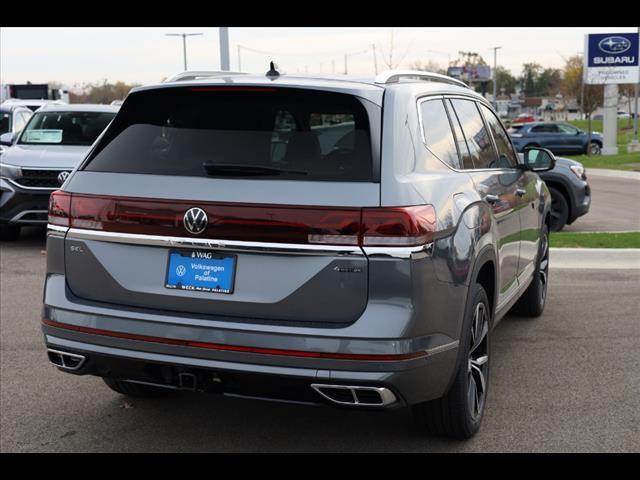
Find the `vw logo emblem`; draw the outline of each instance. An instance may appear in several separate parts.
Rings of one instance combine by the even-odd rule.
[[[63,171],[58,174],[57,179],[60,185],[62,185],[66,180],[69,177],[70,173],[69,171]]]
[[[208,223],[208,218],[205,212],[201,208],[195,207],[190,209],[186,212],[184,216],[183,221],[184,226],[187,231],[193,234],[199,234],[203,232],[206,228]]]
[[[620,54],[627,51],[631,48],[631,42],[627,38],[619,36],[612,36],[605,38],[598,43],[598,47],[604,52],[610,54]]]
[[[181,277],[185,275],[186,271],[186,268],[182,265],[178,265],[178,266],[176,269],[176,274]]]

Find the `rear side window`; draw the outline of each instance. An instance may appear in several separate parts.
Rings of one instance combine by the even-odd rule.
[[[423,101],[420,105],[420,110],[422,121],[422,126],[425,144],[430,152],[444,163],[454,168],[459,168],[459,158],[455,140],[444,104],[441,99]]]
[[[473,160],[473,164],[475,169],[490,168],[497,168],[496,160],[497,158],[489,133],[486,128],[475,102],[468,100],[456,99],[452,99],[453,106],[458,118],[469,149],[470,154]]]
[[[167,175],[299,180],[314,181],[374,181],[369,121],[365,106],[353,95],[296,89],[265,87],[180,87],[137,92],[130,95],[83,169],[90,171]]]
[[[499,158],[498,165],[501,168],[515,168],[517,165],[517,161],[516,154],[509,138],[500,121],[492,111],[484,105],[480,104],[484,117],[493,135]]]

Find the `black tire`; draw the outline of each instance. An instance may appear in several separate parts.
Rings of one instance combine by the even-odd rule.
[[[165,388],[142,384],[135,383],[113,378],[103,377],[104,383],[110,388],[116,392],[127,396],[149,398],[167,396],[170,392],[170,390]]]
[[[598,142],[594,142],[592,141],[589,145],[589,147],[586,153],[592,155],[600,155],[601,153],[602,147]]]
[[[468,439],[479,430],[486,403],[487,389],[489,381],[489,355],[491,318],[492,314],[485,290],[480,284],[473,284],[464,320],[460,343],[460,359],[457,373],[452,385],[446,395],[440,398],[415,405],[412,408],[414,419],[421,429],[431,434],[459,439]],[[478,338],[477,342],[472,342],[472,338]]]
[[[546,224],[542,227],[540,246],[536,261],[534,277],[530,285],[517,302],[512,309],[513,313],[521,316],[534,317],[538,317],[543,313],[546,302],[548,282],[549,260],[549,233]]]
[[[14,241],[19,238],[20,234],[21,227],[18,225],[0,224],[0,240],[5,241]]]
[[[562,192],[553,187],[549,187],[552,202],[551,207],[550,230],[553,232],[561,231],[567,223],[569,215],[569,204],[566,198]]]

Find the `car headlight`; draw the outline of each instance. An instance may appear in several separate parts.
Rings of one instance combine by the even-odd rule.
[[[585,172],[585,168],[581,165],[571,165],[569,168],[578,178],[582,180],[584,177]]]
[[[15,179],[21,176],[22,172],[20,167],[15,166],[0,162],[0,177],[8,178],[11,179]]]

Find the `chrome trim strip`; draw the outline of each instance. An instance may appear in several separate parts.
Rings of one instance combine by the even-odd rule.
[[[48,214],[48,210],[25,210],[21,212],[20,212],[9,221],[10,223],[31,222],[45,223],[49,220],[21,220],[21,218],[29,214],[34,213],[41,213]]]
[[[12,184],[21,189],[30,190],[43,191],[47,191],[52,192],[60,188],[59,186],[57,187],[29,187],[21,184],[12,179],[5,178],[8,182]]]
[[[446,351],[458,348],[459,344],[459,340],[458,340],[445,344],[429,349],[425,350],[429,355],[433,355],[445,352]]]
[[[434,241],[423,245],[402,247],[363,246],[363,250],[367,257],[407,259],[417,259],[431,256],[433,252]]]
[[[69,229],[69,227],[56,225],[49,223],[47,225],[47,233],[58,234],[63,234],[63,235],[67,233]]]
[[[271,243],[263,242],[254,242],[178,237],[170,237],[151,235],[110,232],[74,228],[70,228],[67,233],[69,239],[104,241],[118,243],[143,245],[163,247],[196,248],[275,254],[290,254],[323,255],[329,254],[341,256],[363,256],[362,248],[355,246]]]

